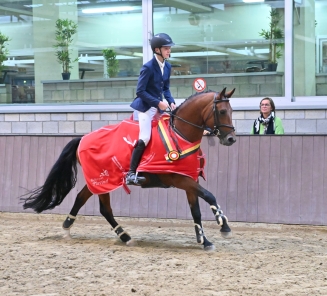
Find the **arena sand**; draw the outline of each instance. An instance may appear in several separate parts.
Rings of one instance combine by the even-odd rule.
[[[219,228],[215,222],[204,222],[206,237],[217,246],[215,252],[205,252],[196,242],[193,222],[186,220],[116,218],[137,242],[137,246],[128,247],[119,241],[103,217],[79,216],[71,230],[72,239],[64,239],[61,226],[66,216],[50,214],[38,214],[0,213],[0,295],[11,296],[22,295],[26,296],[89,295],[108,296],[142,295],[177,296],[185,295],[192,296],[204,296],[217,295],[221,296],[258,295],[327,295],[327,226],[300,226],[241,223],[230,223],[233,230],[233,238],[225,240],[220,236]]]

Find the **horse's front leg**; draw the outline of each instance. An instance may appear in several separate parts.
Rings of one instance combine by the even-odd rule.
[[[78,213],[81,208],[92,195],[92,194],[89,190],[86,185],[85,185],[81,191],[77,194],[74,204],[70,212],[65,221],[64,221],[62,226],[65,232],[65,238],[69,238],[71,237],[70,233],[70,229],[75,221]]]
[[[199,204],[198,197],[194,192],[188,191],[186,192],[191,212],[194,221],[195,227],[196,238],[198,243],[204,246],[204,250],[208,251],[212,251],[215,250],[215,246],[207,239],[204,233],[204,232],[201,219],[201,213]]]
[[[110,197],[109,193],[105,193],[107,194],[103,194],[99,195],[100,211],[100,212],[109,223],[112,227],[114,231],[119,237],[122,242],[126,243],[127,246],[132,246],[136,244],[136,243],[130,236],[126,231],[124,231],[122,227],[118,224],[114,218],[110,202]]]
[[[209,204],[212,211],[215,216],[216,220],[218,224],[222,228],[220,229],[221,235],[225,238],[229,238],[232,236],[232,232],[228,224],[228,219],[223,213],[223,212],[220,207],[217,203],[216,199],[212,193],[202,187],[202,186],[198,185],[199,187],[199,191],[198,195],[205,200]]]

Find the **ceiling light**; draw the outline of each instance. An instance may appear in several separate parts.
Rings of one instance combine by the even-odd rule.
[[[172,52],[172,56],[173,58],[182,57],[186,57],[203,56],[201,57],[211,56],[228,55],[227,53],[223,53],[215,51],[205,51],[203,52]]]
[[[264,0],[243,0],[243,2],[248,3],[255,3],[264,2]]]
[[[31,5],[22,5],[29,8],[34,8],[43,6],[43,4],[33,4]]]
[[[95,13],[116,12],[131,11],[135,9],[134,7],[130,6],[122,6],[120,7],[112,7],[94,8],[84,9],[83,8],[82,13],[89,14]]]

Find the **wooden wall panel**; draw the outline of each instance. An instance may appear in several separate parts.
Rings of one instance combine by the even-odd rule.
[[[327,208],[323,201],[326,197],[326,194],[322,196],[322,192],[324,192],[324,182],[327,183],[327,179],[324,179],[324,173],[327,169],[326,164],[327,159],[325,157],[325,145],[324,137],[320,136],[313,139],[313,148],[314,146],[313,154],[313,158],[312,165],[313,169],[312,176],[312,196],[308,198],[311,202],[311,206],[310,213],[311,214],[312,224],[316,224],[323,220],[323,216],[327,214]]]
[[[226,197],[227,195],[227,207],[222,209],[227,216],[228,212],[228,218],[232,221],[237,221],[237,203],[238,195],[242,195],[238,188],[237,184],[238,176],[238,165],[240,146],[240,138],[238,138],[236,142],[229,148],[229,152],[227,172],[228,183]],[[208,190],[211,190],[208,188],[207,186]],[[209,168],[209,162],[208,165]],[[211,166],[210,169],[211,171]],[[218,202],[219,204],[219,199]]]
[[[168,189],[167,207],[167,218],[177,218],[177,189],[173,188],[175,189]]]
[[[129,216],[136,217],[142,217],[140,216],[140,212],[139,210],[146,215],[147,218],[148,214],[149,204],[149,199],[151,199],[151,195],[149,198],[149,194],[151,194],[150,189],[143,190],[139,187],[133,188],[131,185],[133,193],[132,195],[124,194],[125,195],[129,197],[130,208],[129,212]]]
[[[281,154],[280,149],[280,143],[281,137],[272,138],[271,136],[270,143],[270,154],[268,157],[270,165],[269,164],[268,194],[269,192],[268,205],[269,210],[268,212],[268,216],[267,218],[269,222],[278,223],[278,217],[279,219],[278,212],[279,204],[278,204],[280,193],[279,194],[280,184],[280,158]]]
[[[37,177],[36,177],[38,169],[38,158],[40,157],[37,152],[39,148],[38,147],[38,142],[39,138],[35,136],[36,137],[32,136],[34,137],[31,137],[31,140],[29,148],[30,148],[29,153],[29,161],[28,168],[29,166],[28,183],[28,188],[26,189],[32,189],[38,186],[37,181]],[[42,180],[40,181],[44,182],[46,176],[42,176]]]
[[[237,141],[233,146],[227,147],[220,145],[218,139],[211,137],[204,137],[202,143],[202,150],[206,155],[207,165],[205,169],[207,181],[200,180],[200,184],[215,195],[218,203],[230,221],[281,223],[327,225],[327,148],[327,135],[297,135],[293,136],[238,136]],[[2,173],[0,177],[0,211],[20,212],[24,210],[18,197],[25,192],[43,184],[48,173],[60,154],[63,148],[73,137],[57,136],[0,136],[0,165]],[[111,202],[115,216],[192,219],[185,192],[176,188],[168,189],[143,189],[131,186],[132,192],[130,196],[121,188],[111,193]],[[77,184],[60,206],[49,212],[53,213],[68,214],[72,207],[78,192],[84,187],[85,183],[81,168],[79,166]],[[79,214],[90,215],[100,215],[98,197],[93,195],[81,210]],[[208,204],[200,198],[200,204],[203,220],[213,220],[214,216]]]
[[[168,206],[169,192],[173,189],[164,189],[153,188],[149,189],[149,197],[148,202],[149,206],[148,213],[149,217],[154,218],[158,217],[163,218],[167,218],[169,209]]]
[[[258,155],[259,163],[257,168],[258,172],[258,194],[257,199],[258,217],[257,221],[264,222],[268,222],[271,215],[276,211],[269,207],[269,197],[270,191],[269,193],[270,163],[270,155],[271,151],[270,142],[271,137],[258,137],[259,139]]]
[[[258,179],[260,172],[260,160],[258,156],[259,149],[260,137],[254,137],[250,138],[249,145],[248,157],[249,163],[248,162],[247,185],[247,195],[248,199],[246,207],[247,209],[247,213],[246,220],[250,222],[256,222],[258,218]]]
[[[237,179],[238,195],[236,207],[236,221],[247,221],[247,214],[248,206],[247,208],[248,198],[248,183],[249,161],[249,143],[250,139],[249,135],[244,137],[238,137],[239,144],[241,148],[238,153],[238,164]]]
[[[5,150],[7,139],[7,137],[0,137],[0,173],[1,171],[0,178],[0,209],[2,209],[5,205],[6,202],[5,201],[4,188],[6,171],[5,170],[5,160],[6,156],[5,154]]]
[[[22,136],[18,136],[14,138],[12,150],[13,154],[12,155],[12,171],[11,175],[8,174],[10,178],[10,192],[8,197],[10,198],[9,203],[9,211],[14,212],[18,211],[17,210],[17,205],[19,202],[19,197],[18,199],[19,193],[21,168],[25,165],[22,162]]]
[[[325,148],[324,151],[324,159],[321,155],[321,161],[325,162],[324,163],[323,180],[323,191],[319,193],[319,198],[321,201],[321,206],[322,220],[317,222],[317,224],[320,224],[327,225],[327,162],[327,148]],[[324,147],[327,147],[327,137],[324,137]]]
[[[168,193],[169,189],[164,189],[160,191],[160,195],[156,198],[155,194],[156,194],[153,189],[152,194],[152,200],[151,200],[150,199],[149,204],[151,208],[155,205],[157,206],[157,217],[160,218],[167,218],[168,212]],[[153,202],[151,201],[157,199],[157,202]],[[149,215],[152,211],[149,210]]]
[[[28,178],[30,173],[30,162],[33,162],[30,158],[30,153],[31,137],[21,137],[21,154],[22,152],[21,162],[20,181],[18,186],[17,197],[21,196],[21,195],[25,194],[30,185],[28,182]],[[17,211],[18,211],[22,210],[22,206],[21,208],[18,207]],[[16,196],[13,193],[12,196]]]
[[[291,221],[290,210],[290,199],[291,177],[291,167],[292,145],[290,139],[286,137],[282,137],[280,142],[281,146],[280,145],[281,150],[280,157],[279,162],[280,160],[279,183],[279,192],[278,209],[279,223],[288,223]]]
[[[131,185],[131,188],[133,192],[131,196],[131,208],[130,215],[136,217],[157,217],[158,189],[156,188],[143,189],[143,190],[138,187],[136,191]]]
[[[312,178],[313,168],[312,164],[313,158],[313,137],[303,137],[302,142],[303,140],[302,168],[301,185],[302,189],[300,193],[301,198],[300,199],[300,223],[302,224],[311,223],[311,215],[312,217],[311,211],[312,199],[311,201],[312,193],[312,182],[313,182]]]
[[[11,206],[11,200],[16,197],[11,195],[12,184],[11,180],[13,172],[13,162],[15,162],[14,149],[14,142],[15,138],[13,137],[7,137],[7,142],[6,140],[4,152],[5,156],[3,170],[3,192],[1,197],[3,201],[2,207],[3,211],[13,211],[12,207]]]

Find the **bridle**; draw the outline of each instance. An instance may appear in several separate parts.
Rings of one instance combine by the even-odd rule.
[[[228,98],[221,99],[217,99],[218,93],[215,93],[213,103],[213,105],[210,112],[204,121],[204,124],[200,126],[186,120],[176,115],[171,112],[169,112],[171,116],[170,119],[170,125],[174,131],[184,138],[185,138],[180,131],[178,131],[174,123],[174,118],[178,118],[180,120],[188,124],[203,130],[207,130],[206,125],[207,120],[211,117],[211,116],[213,112],[214,120],[214,127],[212,131],[212,133],[220,139],[222,139],[232,132],[236,130],[235,129],[233,125],[221,124],[219,120],[219,113],[216,105],[219,103],[225,102],[229,102]],[[226,127],[230,129],[231,130],[227,132],[223,132],[218,128],[222,127]]]

